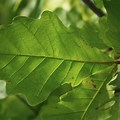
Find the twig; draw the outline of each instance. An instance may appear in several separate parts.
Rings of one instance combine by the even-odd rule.
[[[81,0],[94,12],[97,16],[101,17],[105,16],[105,15],[102,10],[96,7],[91,0]]]

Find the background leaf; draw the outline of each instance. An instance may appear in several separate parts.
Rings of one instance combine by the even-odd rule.
[[[106,34],[108,38],[112,48],[113,46],[115,50],[117,53],[120,53],[120,41],[119,43],[120,39],[119,40],[120,36],[119,37],[120,30],[120,23],[119,25],[120,17],[120,13],[117,11],[120,11],[120,4],[119,0],[104,0],[104,4],[107,11],[107,13],[108,19],[107,17],[108,32]]]
[[[30,109],[26,106],[17,98],[13,96],[12,96],[10,97],[9,97],[4,100],[0,100],[0,119],[5,120],[14,120],[18,119],[16,120],[22,120],[20,119],[25,120],[32,120],[32,117],[33,119],[35,115],[34,114]]]

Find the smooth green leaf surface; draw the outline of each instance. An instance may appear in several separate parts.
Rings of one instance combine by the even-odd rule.
[[[118,71],[117,69],[118,74],[115,80],[114,80],[109,84],[113,85],[114,91],[114,95],[112,99],[115,101],[115,104],[111,107],[111,111],[110,112],[111,116],[110,120],[115,120],[113,119],[118,120],[120,119],[120,65],[118,65]]]

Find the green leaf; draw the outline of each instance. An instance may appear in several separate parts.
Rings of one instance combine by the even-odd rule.
[[[104,4],[107,11],[107,16],[108,16],[107,20],[108,28],[108,32],[106,34],[108,38],[112,48],[113,46],[115,50],[117,53],[120,53],[120,23],[119,25],[120,17],[120,12],[117,11],[120,11],[120,6],[119,8],[120,4],[120,1],[118,0],[104,0]]]
[[[103,1],[101,0],[93,0],[96,6],[100,7],[99,8],[103,7]]]
[[[111,102],[110,97],[106,88],[106,83],[108,83],[111,78],[112,73],[111,72],[113,68],[114,67],[106,67],[105,69],[105,66],[100,67],[100,65],[96,66],[95,66],[92,72],[92,75],[85,78],[83,80],[79,86],[75,87],[70,91],[62,95],[57,103],[54,102],[56,101],[52,102],[54,103],[48,102],[48,104],[44,106],[43,107],[40,112],[40,115],[35,119],[38,120],[62,120],[60,119],[69,120],[104,120],[110,118],[111,116],[109,111],[111,107],[114,103],[114,101],[112,101]],[[111,90],[110,91],[111,93]]]
[[[0,100],[0,119],[3,120],[22,120],[20,119],[25,120],[33,120],[31,119],[35,116],[33,112],[26,106],[18,99],[14,96],[11,96],[4,100]]]
[[[115,102],[115,104],[112,108],[111,111],[111,113],[112,117],[108,120],[115,120],[113,119],[118,120],[120,119],[120,94],[119,96],[115,96],[114,98]]]
[[[91,75],[91,70],[95,64],[101,64],[101,66],[105,64],[108,66],[115,62],[106,53],[102,53],[99,49],[93,47],[86,41],[88,40],[84,41],[79,33],[79,31],[74,29],[66,28],[53,13],[49,12],[44,12],[40,20],[35,20],[24,17],[19,17],[14,20],[12,24],[5,28],[0,30],[0,42],[1,40],[0,49],[0,79],[7,81],[7,94],[15,94],[19,93],[23,94],[32,105],[35,105],[42,102],[46,100],[50,93],[56,89],[59,85],[67,83],[71,83],[73,87],[79,85],[84,77]]]
[[[82,27],[80,34],[82,34],[83,39],[88,41],[89,43],[92,47],[96,47],[100,49],[105,49],[109,47],[105,44],[105,43],[100,37],[104,36],[103,35],[99,36],[99,31],[93,27],[95,24],[91,25],[88,24],[84,25],[84,27]],[[90,33],[89,34],[89,35],[86,34]]]

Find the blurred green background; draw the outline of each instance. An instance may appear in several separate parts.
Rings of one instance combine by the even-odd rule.
[[[0,0],[0,25],[5,24],[11,23],[12,19],[17,16],[26,16],[32,18],[39,18],[42,12],[46,10],[54,11],[59,17],[66,26],[73,25],[79,27],[81,27],[83,24],[83,20],[87,22],[97,22],[97,18],[99,18],[81,1],[83,0]],[[97,7],[102,8],[103,6],[102,1],[100,0],[94,0],[93,2]]]

